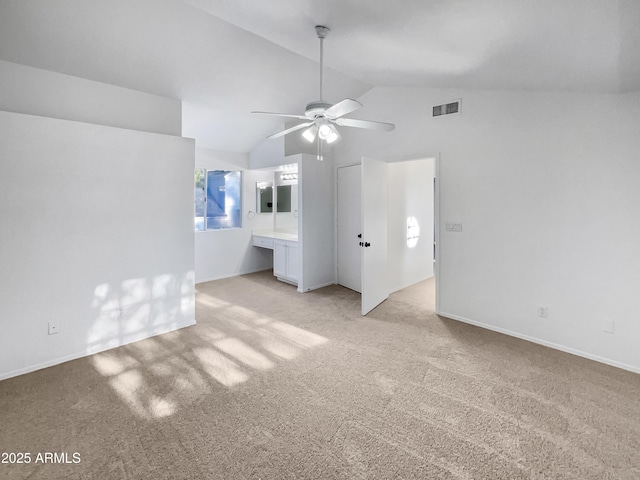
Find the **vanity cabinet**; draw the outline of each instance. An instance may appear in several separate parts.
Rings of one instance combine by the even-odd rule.
[[[300,268],[299,263],[299,254],[297,236],[296,234],[270,231],[260,231],[260,233],[254,233],[252,237],[252,243],[254,246],[273,250],[273,269],[274,275],[280,280],[298,286]]]
[[[286,241],[276,239],[274,242],[274,274],[278,279],[292,283],[297,285],[299,272],[298,247],[298,241]]]

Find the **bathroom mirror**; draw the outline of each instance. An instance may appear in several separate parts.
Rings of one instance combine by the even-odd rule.
[[[277,208],[275,218],[275,228],[282,231],[297,232],[298,230],[298,184],[292,184],[290,185],[279,185],[276,189],[276,196]]]
[[[277,212],[280,213],[287,212],[291,212],[291,185],[278,185],[277,188]]]
[[[256,187],[256,193],[257,205],[256,207],[257,213],[273,213],[273,182],[257,182]]]

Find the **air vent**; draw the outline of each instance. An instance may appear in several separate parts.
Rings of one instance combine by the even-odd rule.
[[[452,103],[446,104],[446,114],[451,114],[460,112],[459,111],[459,104],[458,102],[454,102]]]
[[[460,100],[456,100],[456,101],[436,106],[433,107],[433,117],[452,114],[460,113]]]

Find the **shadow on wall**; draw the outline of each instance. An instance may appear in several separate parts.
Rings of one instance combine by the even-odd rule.
[[[95,320],[87,333],[87,353],[92,353],[132,342],[150,336],[176,329],[183,325],[186,318],[193,318],[194,314],[193,294],[194,272],[192,271],[186,274],[182,280],[178,280],[174,274],[162,274],[149,278],[138,278],[125,280],[118,287],[105,282],[94,288],[94,296],[91,307],[95,313]]]
[[[328,340],[324,337],[204,293],[197,293],[196,308],[201,310],[203,316],[215,318],[215,326],[203,322],[193,327],[176,331],[94,355],[91,360],[95,368],[109,383],[111,387],[136,415],[146,420],[169,416],[200,398],[221,387],[232,388],[249,380],[252,375],[257,376],[277,367],[278,362],[295,360],[303,351],[325,344]],[[122,301],[132,313],[132,323],[122,327],[123,334],[141,326],[140,321],[154,309],[154,304],[142,300],[146,295],[162,291],[162,287],[172,280],[164,278],[150,284],[130,283],[131,295],[123,297]],[[104,303],[106,312],[113,312],[113,302]]]

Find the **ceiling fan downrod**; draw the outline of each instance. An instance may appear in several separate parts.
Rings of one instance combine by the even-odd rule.
[[[320,99],[319,97],[320,102],[323,102],[323,42],[327,35],[329,34],[330,30],[329,28],[318,24],[315,28],[317,36],[320,40],[320,82],[319,86],[320,92]]]

